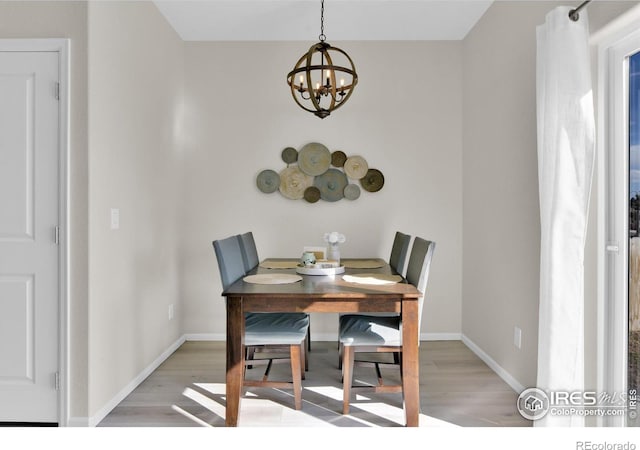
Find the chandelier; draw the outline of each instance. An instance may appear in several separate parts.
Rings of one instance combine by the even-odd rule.
[[[340,107],[349,99],[358,80],[353,62],[347,53],[342,50],[327,43],[324,31],[324,0],[321,0],[321,33],[319,37],[319,42],[311,46],[308,51],[299,59],[294,68],[287,76],[287,82],[291,89],[292,96],[298,105],[305,110],[313,113],[320,118],[325,118],[334,110]]]

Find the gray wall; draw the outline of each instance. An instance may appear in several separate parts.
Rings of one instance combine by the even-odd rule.
[[[561,3],[549,2],[494,2],[464,41],[463,50],[464,71],[463,82],[463,285],[462,332],[525,387],[536,385],[537,360],[540,230],[537,167],[535,74],[536,70],[536,27],[544,22],[545,14]],[[588,386],[594,386],[596,373],[596,265],[595,240],[597,233],[595,196],[592,196],[591,214],[588,233],[585,267],[585,379]],[[593,2],[588,8],[591,32],[596,31],[637,2]],[[519,351],[513,344],[514,326],[522,328],[522,347]]]
[[[350,101],[323,121],[298,107],[291,97],[285,76],[313,42],[186,43],[185,59],[186,95],[185,103],[184,196],[181,206],[182,227],[181,260],[182,297],[186,303],[184,331],[224,337],[224,301],[211,240],[253,230],[260,256],[298,257],[305,245],[324,245],[323,233],[336,230],[347,236],[341,250],[343,257],[388,257],[396,229],[438,242],[424,314],[423,331],[434,333],[460,333],[462,237],[461,144],[461,42],[331,42],[349,53],[362,76]],[[257,189],[254,178],[263,168],[279,171],[285,167],[280,151],[289,146],[299,149],[309,142],[321,142],[333,150],[341,149],[348,155],[360,155],[385,175],[385,185],[379,193],[364,192],[354,201],[308,203],[286,199],[278,192],[267,195]],[[336,339],[337,316],[320,314],[312,318],[312,339]]]
[[[89,317],[89,356],[90,418],[103,413],[102,409],[126,386],[182,335],[177,256],[180,234],[176,210],[180,200],[180,143],[183,90],[183,43],[151,2],[90,2],[89,7],[89,187],[90,192]],[[120,209],[120,230],[110,230],[110,208]],[[174,305],[175,317],[169,321],[168,305]]]

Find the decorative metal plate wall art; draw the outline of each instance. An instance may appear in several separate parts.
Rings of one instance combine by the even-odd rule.
[[[335,202],[344,198],[352,201],[358,199],[361,194],[361,188],[368,192],[377,192],[381,190],[384,184],[384,177],[381,171],[370,167],[365,158],[359,155],[349,156],[341,150],[331,152],[325,145],[315,142],[304,145],[299,151],[292,147],[287,147],[282,150],[281,159],[287,166],[279,172],[269,169],[261,170],[256,179],[256,185],[261,192],[269,194],[278,191],[286,198],[294,200],[302,199],[310,203],[315,203],[320,200]]]

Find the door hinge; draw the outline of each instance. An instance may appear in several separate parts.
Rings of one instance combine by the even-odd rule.
[[[60,83],[58,82],[56,82],[54,91],[55,97],[56,100],[60,100]]]
[[[59,226],[56,226],[54,230],[54,236],[55,244],[58,245],[59,245],[60,241],[60,230]]]
[[[60,387],[60,374],[59,372],[55,372],[54,377],[54,386],[56,391],[59,391]]]

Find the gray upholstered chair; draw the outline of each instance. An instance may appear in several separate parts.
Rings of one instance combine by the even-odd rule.
[[[302,401],[302,381],[304,377],[305,359],[304,342],[307,335],[309,320],[308,315],[304,313],[246,313],[245,318],[245,326],[244,343],[246,348],[257,347],[288,347],[288,358],[274,358],[254,359],[250,361],[251,366],[265,364],[267,366],[264,377],[259,380],[251,380],[244,378],[243,385],[249,387],[293,388],[295,409],[301,409]],[[224,290],[246,274],[242,251],[239,236],[233,236],[225,239],[213,241],[213,247],[217,258],[222,285]],[[268,380],[268,375],[273,362],[291,361],[292,382],[282,382]],[[245,370],[247,366],[246,353],[245,351]]]
[[[405,263],[409,248],[411,236],[397,231],[395,235],[389,260],[389,264],[394,271],[399,274],[404,276]]]
[[[399,365],[397,359],[392,363],[355,361],[355,352],[381,352],[402,353],[402,322],[400,316],[386,316],[359,314],[346,314],[340,317],[339,328],[339,339],[342,350],[343,392],[343,413],[348,414],[349,410],[351,391],[355,389],[382,392],[402,392],[402,385],[384,385],[379,365],[388,364]],[[418,307],[419,320],[418,331],[420,326],[425,293],[429,276],[431,262],[435,248],[435,243],[416,236],[407,267],[406,280],[413,285],[421,292]],[[353,386],[353,375],[355,363],[375,366],[378,377],[378,385]]]
[[[254,237],[252,232],[246,232],[238,236],[242,253],[245,273],[247,273],[259,265],[259,258]],[[310,328],[310,317],[307,315],[309,323],[306,342],[307,344],[307,351],[311,351]],[[305,370],[308,370],[308,358],[305,358]],[[250,351],[250,359],[252,359],[255,348]]]
[[[404,269],[411,239],[411,236],[398,231],[395,234],[389,259],[389,264],[393,271],[400,275],[405,276]],[[342,346],[339,342],[339,351],[338,368],[342,370]],[[390,316],[397,316],[397,314],[389,313],[372,313],[369,315],[375,315],[387,317]],[[396,352],[394,355],[394,361],[399,362],[399,356]],[[341,313],[338,317],[342,317]]]
[[[255,242],[254,237],[252,232],[246,232],[246,233],[238,235],[239,240],[243,259],[244,269],[246,273],[255,268],[259,263],[259,259]]]

